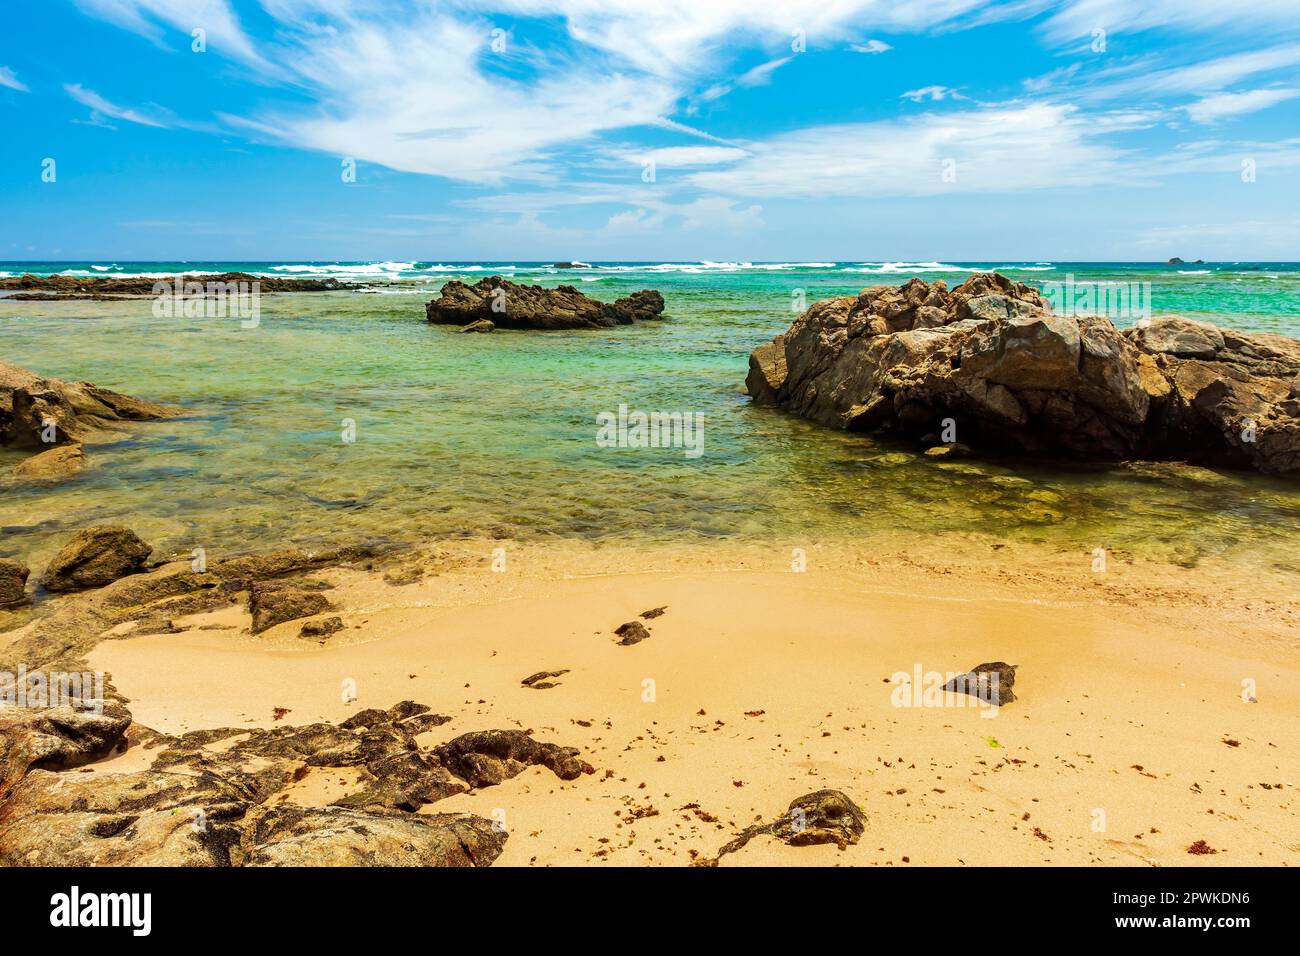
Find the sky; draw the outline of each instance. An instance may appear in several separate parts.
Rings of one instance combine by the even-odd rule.
[[[0,43],[0,259],[531,261],[941,261],[1300,260],[1300,0],[1091,0],[983,2],[979,0],[456,0],[6,0]]]

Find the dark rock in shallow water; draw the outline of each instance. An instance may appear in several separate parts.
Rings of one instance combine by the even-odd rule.
[[[698,865],[715,866],[722,856],[740,850],[755,836],[771,835],[791,846],[805,846],[833,843],[841,850],[858,842],[865,828],[866,818],[861,809],[843,792],[831,789],[824,789],[801,796],[792,801],[784,815],[769,823],[748,828],[721,848],[716,858],[699,861]]]
[[[457,332],[462,334],[467,333],[489,333],[495,331],[495,326],[493,322],[486,319],[475,321],[458,329]]]
[[[944,685],[943,690],[973,696],[987,703],[998,705],[1008,704],[1016,699],[1013,690],[1015,675],[1018,665],[1010,665],[1002,661],[980,664],[965,674],[957,676]]]
[[[625,646],[633,645],[651,637],[650,632],[638,621],[631,621],[619,626],[614,633],[620,637],[619,644]]]
[[[955,427],[957,441],[978,449],[1009,450],[1103,460],[1151,458],[1258,469],[1270,473],[1300,473],[1300,406],[1290,388],[1300,370],[1300,342],[1275,336],[1238,333],[1174,317],[1159,318],[1122,333],[1103,317],[1054,315],[1038,290],[996,274],[975,274],[951,292],[944,283],[914,279],[899,287],[878,286],[854,295],[815,303],[782,335],[751,353],[747,389],[757,404],[772,404],[825,424],[851,430],[892,433],[913,438]]]
[[[356,288],[355,284],[331,278],[292,278],[264,277],[238,272],[217,274],[176,276],[162,279],[153,278],[105,276],[99,277],[78,277],[62,275],[40,276],[28,273],[20,276],[0,278],[0,292],[18,292],[23,294],[6,297],[11,300],[112,299],[154,295],[156,286],[165,285],[169,293],[174,293],[176,280],[181,282],[184,295],[203,296],[211,285],[225,287],[241,283],[251,288],[255,282],[260,292],[317,292]],[[214,290],[215,295],[224,290]]]
[[[664,308],[663,297],[657,291],[643,290],[610,303],[593,299],[568,284],[553,289],[517,284],[493,275],[471,286],[457,280],[446,283],[437,297],[426,305],[426,316],[430,323],[468,326],[486,320],[498,328],[517,329],[561,329],[606,328],[635,321],[659,318]]]
[[[88,528],[79,532],[58,552],[45,571],[41,583],[48,591],[61,592],[81,590],[105,586],[119,579],[142,571],[153,549],[127,527],[105,525]]]

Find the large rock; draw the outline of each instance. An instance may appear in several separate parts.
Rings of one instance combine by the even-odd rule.
[[[40,276],[26,272],[19,276],[0,278],[0,292],[17,293],[6,298],[19,301],[77,299],[115,299],[133,297],[152,297],[160,280],[153,278],[105,276],[99,277],[82,277],[62,275]],[[355,288],[356,284],[332,278],[287,278],[259,276],[237,272],[231,273],[178,276],[185,295],[204,296],[209,285],[224,287],[241,283],[251,288],[255,282],[259,292],[317,292]],[[163,280],[170,289],[174,289],[174,279]]]
[[[695,865],[704,866],[716,866],[721,857],[742,850],[755,836],[770,835],[792,847],[809,846],[833,843],[841,850],[858,843],[865,829],[867,820],[863,810],[841,790],[823,789],[796,798],[790,803],[785,813],[773,821],[749,827],[720,849],[717,857],[700,859]]]
[[[471,286],[457,280],[446,283],[437,297],[426,305],[426,315],[430,323],[466,326],[487,320],[496,328],[517,329],[563,329],[604,328],[636,321],[660,318],[664,308],[664,300],[657,291],[643,290],[609,304],[591,298],[568,284],[553,289],[517,284],[493,275]]]
[[[127,576],[142,571],[153,549],[127,527],[103,525],[90,527],[79,532],[58,552],[45,571],[41,583],[48,591],[65,592],[101,587]]]
[[[1104,317],[1054,315],[1037,290],[997,274],[976,274],[950,292],[944,283],[914,279],[899,287],[873,287],[858,295],[816,302],[784,334],[753,351],[746,385],[756,403],[775,405],[831,426],[917,438],[944,434],[946,418],[955,425],[956,440],[976,448],[1039,452],[1093,459],[1149,457],[1255,467],[1277,473],[1300,470],[1300,423],[1291,384],[1300,370],[1300,343],[1272,336],[1250,336],[1176,318],[1160,319],[1122,334]]]
[[[1300,397],[1295,386],[1300,372],[1300,342],[1275,335],[1242,333],[1178,317],[1161,317],[1124,334],[1144,352],[1150,368],[1143,381],[1152,403],[1148,424],[1148,444],[1154,456],[1189,460],[1200,464],[1251,467],[1267,473],[1294,474],[1300,471]]]
[[[120,430],[123,423],[163,419],[180,413],[179,409],[149,402],[99,387],[88,382],[70,382],[55,378],[43,378],[11,364],[0,362],[0,445],[37,450],[55,445],[74,444]]]
[[[66,770],[103,758],[124,745],[124,735],[131,722],[131,716],[122,705],[109,701],[93,701],[76,699],[56,707],[0,706],[0,801],[33,769]]]
[[[43,482],[63,480],[81,472],[86,467],[86,458],[82,444],[67,444],[55,446],[25,459],[13,468],[10,473],[12,477],[28,481]]]
[[[492,863],[503,849],[508,834],[489,820],[465,814],[416,814],[423,805],[466,789],[450,775],[465,768],[474,786],[503,781],[531,763],[546,763],[567,779],[585,771],[574,750],[536,742],[519,731],[488,731],[466,736],[446,753],[452,766],[444,766],[438,751],[421,749],[416,736],[448,719],[413,701],[403,701],[386,710],[368,709],[337,725],[323,723],[268,729],[229,728],[195,731],[174,738],[135,727],[129,738],[153,757],[146,769],[116,772],[104,767],[91,774],[60,772],[117,748],[131,716],[116,705],[105,726],[58,727],[50,714],[25,714],[0,735],[6,786],[0,798],[0,865],[349,866],[353,865],[484,866]],[[300,805],[293,800],[295,786],[310,774],[345,768],[359,777],[355,789],[326,807]]]
[[[257,634],[283,622],[309,617],[334,608],[325,596],[317,591],[307,590],[300,585],[278,582],[254,583],[250,589],[249,606],[252,617],[252,633]]]
[[[0,609],[18,606],[27,603],[28,599],[25,588],[26,582],[29,576],[29,569],[23,564],[8,560],[0,560]]]

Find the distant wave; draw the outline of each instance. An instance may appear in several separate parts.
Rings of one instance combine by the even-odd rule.
[[[1207,275],[1212,273],[1213,270],[1205,269],[1203,270],[1178,270],[1178,274],[1183,275]]]
[[[881,263],[863,262],[854,267],[845,267],[841,271],[854,273],[885,274],[928,272],[975,272],[980,270],[974,267],[966,267],[936,262],[885,262]]]

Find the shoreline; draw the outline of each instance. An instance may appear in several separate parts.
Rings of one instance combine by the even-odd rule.
[[[806,572],[767,569],[769,549],[542,546],[484,540],[380,557],[373,567],[326,567],[307,576],[333,585],[327,593],[347,627],[321,644],[298,637],[299,619],[251,636],[240,604],[174,619],[181,632],[130,637],[130,626],[116,626],[87,654],[91,669],[108,671],[140,726],[169,735],[221,726],[252,729],[341,721],[362,709],[413,699],[452,719],[418,738],[429,748],[468,731],[516,727],[545,742],[575,747],[597,772],[564,782],[537,766],[502,784],[428,803],[419,813],[504,813],[509,837],[497,866],[588,863],[682,865],[705,860],[756,819],[771,820],[796,796],[825,786],[844,791],[866,812],[867,830],[856,846],[792,847],[763,835],[721,865],[922,865],[1089,864],[1294,864],[1300,847],[1276,843],[1295,809],[1295,766],[1286,766],[1286,723],[1300,712],[1300,678],[1293,641],[1300,603],[1282,584],[1218,569],[1169,569],[1115,561],[1099,585],[1082,555],[1063,557],[1024,547],[879,553],[810,549]],[[947,693],[941,706],[894,706],[895,673],[963,670],[998,658],[1019,664],[1015,701],[995,710]],[[358,787],[356,774],[320,770],[275,798],[293,805],[320,806]],[[649,609],[667,605],[642,643],[621,647],[611,631]],[[92,775],[139,769],[148,752],[137,746],[90,768]],[[545,690],[521,685],[531,673],[564,670]],[[1256,679],[1258,704],[1242,701],[1239,681]],[[491,572],[492,547],[506,547],[507,571]],[[1220,853],[1192,858],[1186,848],[1202,838]],[[341,679],[356,680],[355,702],[337,697]],[[1106,832],[1091,830],[1096,808],[1108,815]],[[655,681],[655,700],[643,701],[646,678]],[[429,575],[404,585],[414,565]]]

